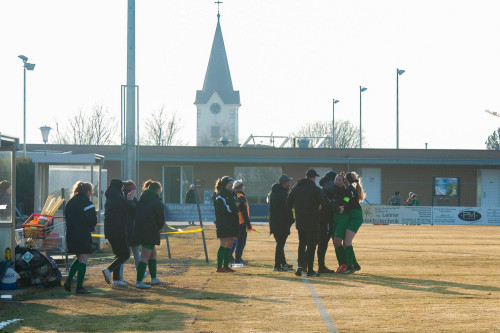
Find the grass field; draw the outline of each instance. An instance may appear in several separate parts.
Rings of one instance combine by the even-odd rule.
[[[327,332],[328,328],[317,307],[323,306],[339,332],[500,332],[500,228],[483,226],[375,226],[367,225],[362,227],[354,242],[357,258],[363,270],[351,275],[323,275],[318,278],[302,279],[289,272],[273,272],[274,239],[267,236],[267,226],[256,226],[263,234],[250,233],[244,256],[251,263],[233,274],[215,273],[214,260],[218,244],[213,227],[206,229],[207,241],[211,263],[205,264],[200,233],[195,233],[169,238],[174,259],[168,261],[165,243],[161,246],[159,254],[159,277],[169,284],[141,292],[133,287],[113,289],[104,282],[101,271],[110,260],[93,260],[87,271],[86,287],[94,292],[89,296],[79,296],[67,293],[62,289],[36,290],[13,301],[0,303],[0,321],[16,318],[24,319],[23,324],[12,324],[3,331],[36,332],[70,332],[113,331],[130,332],[149,331],[228,332]],[[295,257],[298,242],[296,230],[293,230],[286,247]],[[131,260],[125,270],[125,278],[134,282],[135,271]],[[327,253],[327,264],[332,268],[337,265],[332,247]],[[311,293],[319,295],[315,302]]]

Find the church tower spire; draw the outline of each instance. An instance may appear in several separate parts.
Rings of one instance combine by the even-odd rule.
[[[241,105],[239,91],[234,91],[225,46],[220,23],[220,14],[218,11],[217,18],[217,23],[208,65],[206,72],[202,90],[197,90],[196,95],[195,104],[198,112],[197,121],[197,145],[218,145],[220,137],[228,137],[231,141],[231,146],[236,146],[238,142],[238,109]],[[219,5],[221,1],[215,2]]]

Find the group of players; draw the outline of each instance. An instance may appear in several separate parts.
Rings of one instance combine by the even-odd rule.
[[[316,184],[316,179],[321,176],[313,169],[309,169],[304,178],[299,180],[290,190],[292,179],[285,174],[280,176],[277,183],[273,185],[268,196],[270,233],[274,236],[276,242],[274,271],[287,271],[293,269],[293,265],[286,263],[284,249],[291,227],[295,222],[299,237],[298,254],[298,266],[294,274],[300,277],[304,271],[310,277],[316,277],[323,273],[335,273],[350,274],[361,269],[356,259],[352,242],[363,221],[363,217],[360,204],[364,199],[365,195],[360,177],[354,172],[344,173],[329,172],[319,180],[320,188]],[[233,242],[246,242],[246,231],[249,227],[248,202],[243,192],[243,183],[237,180],[238,187],[230,176],[226,176],[217,180],[213,197],[215,212],[215,223],[220,245],[217,255],[217,273],[235,272],[229,265]],[[329,242],[332,237],[339,268],[330,270],[325,263],[325,256]],[[318,271],[313,270],[316,250],[318,255]],[[241,259],[243,243],[237,256]]]

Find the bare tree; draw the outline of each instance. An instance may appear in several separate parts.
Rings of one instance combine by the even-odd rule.
[[[488,136],[487,141],[485,142],[487,150],[500,150],[500,128],[498,128],[498,129]]]
[[[335,148],[357,148],[360,146],[359,141],[359,128],[355,126],[349,121],[340,120],[335,122]],[[309,123],[305,125],[292,134],[297,137],[327,137],[324,143],[323,147],[328,148],[332,148],[332,123],[327,121],[320,121],[313,123]],[[363,147],[367,144],[365,138],[363,135]]]
[[[141,140],[141,144],[156,146],[161,146],[184,145],[184,142],[179,137],[179,132],[182,127],[180,123],[180,117],[175,113],[169,114],[165,111],[165,107],[163,105],[161,108],[153,112],[149,118],[145,122],[145,134]]]
[[[62,125],[56,120],[56,125],[53,143],[60,144],[91,145],[107,145],[112,144],[115,138],[115,134],[117,133],[118,125],[115,117],[110,115],[107,107],[105,110],[102,105],[94,105],[90,113],[86,113],[82,108],[70,118],[67,125]]]

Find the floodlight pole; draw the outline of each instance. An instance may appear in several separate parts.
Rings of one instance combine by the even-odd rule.
[[[137,175],[136,171],[136,135],[135,131],[136,125],[136,111],[135,70],[135,0],[128,0],[127,38],[127,75],[126,98],[126,115],[125,113],[126,125],[121,131],[125,130],[125,146],[124,157],[122,164],[123,172],[125,179],[133,180],[138,184],[140,179],[136,179]]]
[[[23,157],[26,157],[27,150],[26,145],[26,68],[24,64],[23,69],[24,76],[23,101]]]

